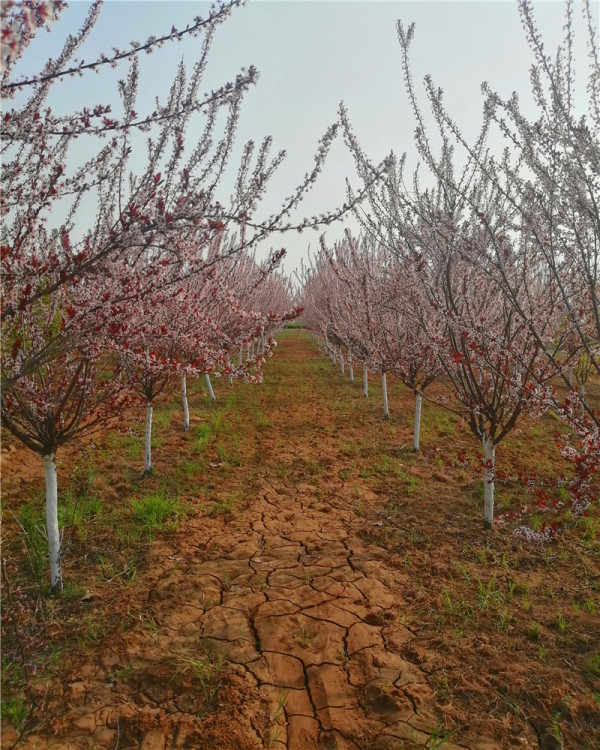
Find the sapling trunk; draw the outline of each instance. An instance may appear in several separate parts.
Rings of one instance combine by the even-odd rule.
[[[366,366],[363,366],[363,395],[368,398],[368,371]]]
[[[209,373],[205,373],[205,377],[208,390],[211,401],[216,401],[216,396],[215,396],[210,377]]]
[[[340,369],[342,374],[346,373],[345,372],[345,364],[343,354],[341,350],[340,351],[339,357],[340,359]]]
[[[251,347],[251,356],[254,357],[255,355],[255,343],[253,340]]]
[[[239,360],[239,366],[242,366],[243,362],[243,347],[244,346],[240,345]]]
[[[389,418],[388,394],[387,393],[387,384],[386,373],[383,371],[381,376],[382,382],[383,404],[384,412],[385,419]]]
[[[184,372],[181,377],[181,386],[182,398],[184,417],[184,430],[187,431],[189,430],[189,411],[187,395],[186,373]]]
[[[487,529],[492,526],[494,517],[494,486],[495,464],[495,449],[493,437],[484,434],[482,441],[484,450],[485,462],[483,475],[484,491],[484,525]]]
[[[414,425],[414,431],[413,448],[414,452],[419,452],[420,430],[422,398],[421,393],[417,393],[416,396],[415,412]]]
[[[350,383],[354,384],[354,374],[352,356],[351,351],[349,351],[348,356],[349,371]]]
[[[232,374],[229,374],[229,385],[232,386],[233,386],[234,383]]]
[[[51,453],[43,457],[44,465],[46,496],[46,527],[49,551],[51,590],[54,593],[62,591],[63,587],[61,567],[61,559],[60,538],[58,520],[57,477],[55,454]]]
[[[145,432],[145,468],[144,473],[146,477],[151,473],[152,467],[152,450],[151,445],[153,409],[152,402],[147,401]]]

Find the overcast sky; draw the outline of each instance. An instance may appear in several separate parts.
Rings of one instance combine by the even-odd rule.
[[[411,53],[414,79],[420,84],[426,72],[445,90],[447,107],[468,136],[476,134],[481,118],[481,82],[487,79],[502,96],[518,90],[525,98],[529,89],[529,69],[532,59],[521,28],[516,1],[434,2],[364,1],[336,0],[318,1],[251,0],[219,28],[212,49],[203,92],[233,79],[240,68],[255,65],[261,73],[258,83],[246,96],[232,166],[234,172],[244,142],[273,135],[274,150],[287,149],[288,158],[271,184],[262,212],[275,209],[311,166],[315,146],[328,125],[336,120],[338,104],[344,100],[363,150],[376,161],[391,151],[409,153],[409,163],[415,164],[413,140],[414,123],[403,86],[400,49],[396,34],[396,20],[416,24],[416,34]],[[206,15],[208,3],[149,0],[108,1],[90,38],[78,56],[90,61],[97,53],[170,31],[172,24],[181,29],[197,14]],[[200,40],[187,40],[141,58],[141,94],[137,112],[152,111],[154,95],[165,96],[181,58],[191,65],[198,55]],[[67,112],[84,105],[117,102],[116,79],[126,76],[126,68],[69,80],[55,88],[51,102],[57,110]],[[331,154],[326,170],[300,212],[306,216],[332,209],[345,201],[345,177],[355,182],[352,161],[340,138]],[[79,27],[89,4],[74,0],[49,34],[40,34],[18,67],[21,72],[36,69],[58,49],[66,34]],[[547,49],[553,49],[561,38],[564,4],[546,1],[533,3]],[[309,244],[318,245],[318,232],[274,236],[268,245],[288,248],[287,270],[297,267]],[[580,73],[586,69],[585,36],[580,32],[575,49]],[[581,78],[578,93],[582,108],[585,102],[585,78]],[[327,236],[332,242],[343,230],[327,228]]]

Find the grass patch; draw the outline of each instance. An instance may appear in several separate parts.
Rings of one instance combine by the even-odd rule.
[[[199,452],[203,451],[213,438],[213,426],[209,423],[202,423],[195,428],[193,434],[194,449]]]
[[[103,511],[103,505],[102,501],[99,497],[86,495],[77,497],[74,493],[68,492],[63,496],[62,501],[59,506],[59,527],[69,527],[75,530],[79,539],[83,542],[88,537],[90,529],[90,522],[94,519],[101,518]]]
[[[27,702],[22,691],[20,691],[6,697],[2,696],[1,709],[2,719],[7,721],[18,731],[20,732],[31,713],[31,707]]]
[[[257,429],[262,430],[268,430],[271,426],[271,422],[266,416],[260,409],[256,409],[253,414],[253,415]]]
[[[207,514],[212,517],[213,516],[222,515],[227,516],[232,514],[235,506],[235,497],[232,495],[228,495],[222,500],[217,501],[213,504]]]
[[[154,532],[176,528],[180,518],[183,514],[183,507],[180,499],[172,497],[161,491],[132,501],[133,520],[150,536],[154,536]]]
[[[143,439],[141,435],[126,435],[118,433],[109,433],[106,437],[105,441],[106,447],[109,452],[114,451],[124,453],[127,457],[133,461],[138,461],[142,458],[144,449],[143,443]]]
[[[240,466],[243,462],[241,455],[234,449],[230,449],[222,442],[217,443],[217,453],[220,461],[226,464],[229,464],[233,466]]]
[[[36,583],[41,585],[46,576],[49,551],[45,528],[45,505],[33,501],[23,505],[18,514],[17,519],[23,534],[22,542],[26,550],[27,565]]]

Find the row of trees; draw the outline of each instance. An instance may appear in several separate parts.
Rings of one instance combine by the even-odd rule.
[[[428,171],[425,188],[418,171],[407,180],[405,158],[395,161],[384,182],[368,191],[368,208],[355,212],[363,230],[359,240],[350,236],[329,250],[324,243],[306,275],[303,300],[309,324],[332,352],[343,350],[370,369],[397,376],[416,393],[415,445],[418,449],[418,421],[421,399],[430,383],[441,376],[449,388],[447,404],[465,418],[484,451],[484,523],[492,523],[495,448],[514,427],[524,412],[540,414],[551,408],[570,428],[560,447],[573,464],[572,510],[579,514],[593,498],[592,475],[600,463],[600,415],[585,398],[585,383],[591,372],[600,375],[600,329],[598,272],[600,268],[600,75],[597,39],[589,3],[582,5],[589,37],[588,113],[582,117],[574,105],[573,3],[566,3],[565,40],[553,59],[547,56],[528,1],[519,2],[523,25],[536,60],[530,73],[539,117],[532,120],[522,112],[516,95],[505,101],[484,84],[484,120],[476,143],[469,144],[443,105],[442,92],[426,77],[427,100],[434,114],[437,133],[429,135],[410,72],[409,51],[415,28],[398,24],[406,87],[417,124],[415,141],[421,161]],[[344,132],[361,178],[367,182],[373,168],[353,133],[347,113],[341,109]],[[509,140],[509,147],[497,158],[487,144],[495,127]]]
[[[243,97],[258,77],[252,66],[224,85],[201,94],[211,43],[218,28],[242,1],[230,0],[212,5],[206,17],[192,17],[188,24],[85,61],[76,57],[99,19],[102,1],[93,2],[79,31],[68,36],[61,51],[35,75],[18,75],[18,62],[37,32],[58,19],[66,5],[58,0],[6,0],[1,19],[3,124],[0,145],[3,164],[1,197],[2,371],[1,424],[43,458],[46,478],[46,503],[52,589],[62,588],[57,504],[56,452],[60,446],[113,421],[136,393],[146,405],[146,472],[151,469],[152,402],[175,377],[181,380],[185,427],[190,424],[185,387],[187,377],[217,373],[230,377],[259,380],[261,363],[271,350],[273,330],[286,318],[296,316],[286,280],[276,271],[284,251],[273,251],[264,263],[255,261],[256,244],[291,227],[290,216],[319,176],[340,125],[328,127],[316,150],[313,165],[277,212],[259,219],[257,211],[268,184],[286,153],[271,154],[271,139],[246,144],[234,172],[230,163]],[[199,37],[199,57],[190,69],[181,62],[166,98],[148,112],[138,112],[137,96],[141,77],[139,57],[185,37]],[[73,78],[120,66],[128,67],[118,86],[119,102],[98,103],[64,115],[51,107],[53,91]],[[301,220],[296,229],[328,223],[349,209]],[[226,192],[224,185],[234,174],[233,189]]]

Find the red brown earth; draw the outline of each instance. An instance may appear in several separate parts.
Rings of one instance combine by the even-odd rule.
[[[109,436],[63,456],[58,480],[76,494],[82,466],[94,463],[93,491],[111,511],[90,521],[89,533],[76,533],[65,564],[65,578],[77,585],[67,599],[39,596],[23,565],[22,535],[11,514],[42,490],[41,462],[6,438],[3,447],[3,495],[5,510],[5,658],[18,661],[20,647],[37,670],[28,695],[35,705],[20,744],[25,748],[162,750],[168,748],[388,750],[417,747],[477,749],[559,747],[559,732],[568,748],[600,747],[600,665],[595,669],[600,642],[600,531],[597,513],[570,525],[555,543],[544,548],[521,544],[504,528],[483,532],[477,478],[409,451],[413,396],[396,383],[390,388],[391,421],[382,420],[378,384],[373,383],[368,401],[319,355],[306,333],[285,332],[261,386],[236,386],[236,400],[227,407],[228,384],[216,383],[220,408],[197,402],[190,435],[181,432],[176,395],[162,404],[166,424],[157,426],[156,475],[141,482],[123,441]],[[162,490],[180,494],[187,512],[175,531],[161,533],[151,542],[116,534],[116,524],[132,529],[131,499]],[[501,468],[557,472],[563,469],[550,437],[554,424],[529,421],[498,453]],[[422,443],[437,441],[445,455],[475,451],[474,439],[441,411],[425,405]],[[505,508],[528,500],[522,487],[510,485],[498,493]],[[19,583],[36,606],[20,617],[15,591]],[[193,435],[211,420],[212,438],[199,449]],[[2,747],[11,747],[19,735],[5,720]],[[16,680],[5,683],[5,693],[19,695]]]

